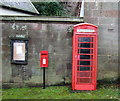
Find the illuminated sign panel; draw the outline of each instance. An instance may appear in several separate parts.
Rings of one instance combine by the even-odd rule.
[[[95,30],[91,29],[77,29],[77,32],[95,32]]]

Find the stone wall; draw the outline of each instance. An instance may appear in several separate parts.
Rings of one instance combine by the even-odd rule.
[[[31,22],[26,20],[25,22],[23,21],[14,21],[10,22],[8,21],[4,21],[0,24],[2,24],[2,71],[3,85],[7,84],[11,85],[20,86],[18,87],[25,85],[42,85],[42,68],[39,67],[39,51],[45,49],[49,51],[49,66],[46,70],[46,84],[49,85],[62,84],[71,83],[71,71],[72,63],[71,65],[72,49],[72,33],[69,32],[69,29],[74,26],[73,25],[77,24],[77,22],[75,23],[57,22],[53,22],[33,21]],[[98,80],[107,80],[113,81],[117,79],[118,75],[118,23],[117,25],[118,17],[117,11],[118,9],[118,3],[113,3],[93,2],[85,2],[85,22],[90,23],[97,25],[99,29],[98,52]],[[29,37],[28,59],[28,65],[17,65],[11,64],[10,40],[9,37],[13,35],[25,35]]]
[[[67,83],[68,81],[68,77],[70,80],[71,74],[71,70],[72,64],[71,66],[72,40],[72,33],[68,33],[69,28],[75,24],[65,23],[56,23],[34,22],[28,23],[30,22],[25,23],[21,22],[14,21],[16,22],[2,22],[2,36],[3,40],[2,49],[2,56],[3,64],[2,62],[3,71],[2,69],[3,79],[3,83],[11,83],[32,84],[42,84],[43,72],[39,65],[39,52],[42,50],[48,50],[49,52],[49,66],[50,67],[46,68],[46,83],[47,85],[51,85],[63,83]],[[15,35],[25,35],[29,37],[28,54],[28,65],[19,65],[11,64],[11,60],[10,41],[10,36],[14,36]]]
[[[115,80],[117,78],[118,74],[118,2],[86,2],[85,5],[85,22],[94,24],[98,26],[99,30],[99,39],[98,44],[99,42],[98,49],[98,78],[100,79],[104,79],[108,78],[112,80]]]

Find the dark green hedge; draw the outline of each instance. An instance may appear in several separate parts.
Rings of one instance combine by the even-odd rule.
[[[64,14],[64,12],[63,5],[58,2],[33,2],[33,4],[36,8],[40,14],[38,15],[45,16],[63,16]]]

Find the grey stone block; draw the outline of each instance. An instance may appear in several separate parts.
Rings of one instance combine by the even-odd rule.
[[[118,10],[118,2],[99,2],[99,6],[100,4],[99,9],[106,10]]]
[[[87,17],[85,16],[84,18],[87,23],[91,23],[96,25],[100,24],[99,23],[98,17]]]
[[[116,18],[108,17],[100,17],[99,20],[99,24],[102,25],[109,25],[116,24],[117,19]]]
[[[85,9],[89,10],[92,9],[98,9],[98,6],[99,8],[98,2],[85,2]]]

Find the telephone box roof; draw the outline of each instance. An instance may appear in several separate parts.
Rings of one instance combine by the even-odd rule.
[[[81,24],[77,24],[73,26],[76,27],[82,25],[89,25],[97,28],[97,26],[89,23],[79,23]]]

